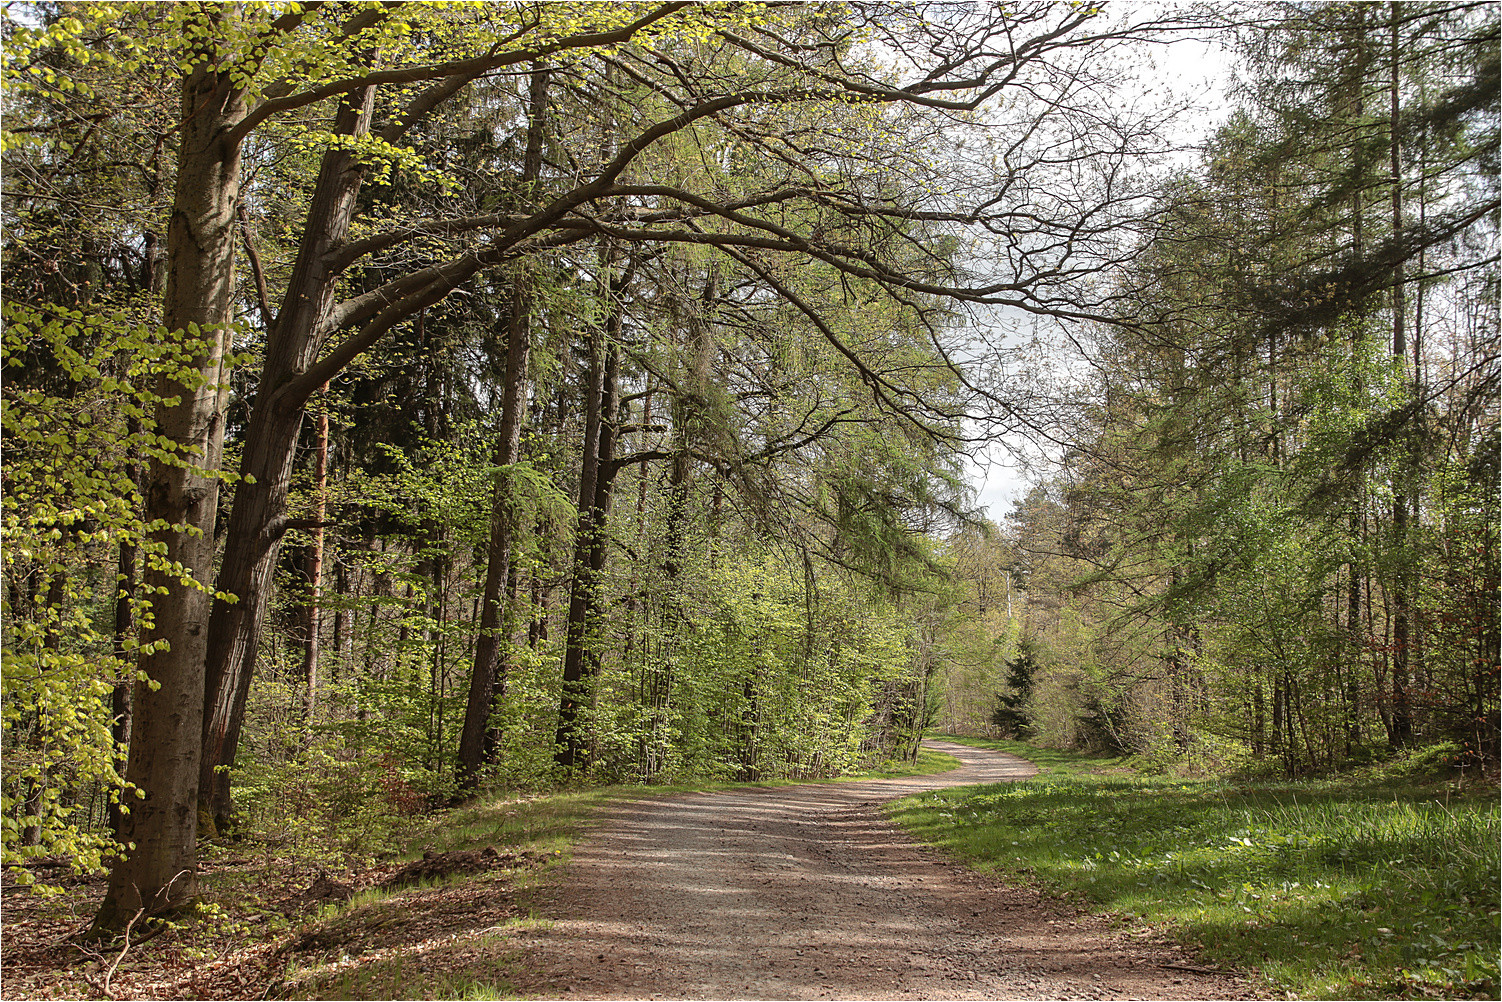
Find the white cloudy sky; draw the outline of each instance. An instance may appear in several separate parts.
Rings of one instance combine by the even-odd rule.
[[[1147,56],[1154,64],[1149,78],[1161,86],[1166,84],[1168,93],[1187,100],[1194,110],[1183,118],[1184,144],[1187,149],[1207,136],[1224,118],[1229,110],[1222,96],[1230,79],[1230,58],[1218,44],[1186,38],[1156,48]],[[1013,505],[1027,493],[1030,481],[1039,477],[1037,468],[1030,473],[1020,468],[1005,446],[997,444],[979,452],[969,465],[967,479],[977,493],[977,506],[987,510],[990,520],[999,524]]]

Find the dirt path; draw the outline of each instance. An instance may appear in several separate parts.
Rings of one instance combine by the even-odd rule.
[[[547,997],[765,999],[1028,999],[1047,998],[1216,999],[1253,997],[1237,978],[1182,969],[1196,965],[1162,944],[1121,931],[1034,892],[978,875],[913,842],[881,815],[879,803],[935,788],[1023,779],[1037,771],[1023,759],[948,743],[928,743],[964,762],[964,768],[936,776],[684,795],[623,805],[608,813],[597,830],[579,846],[563,881],[539,901],[539,914],[556,919],[551,929],[519,936],[527,960],[511,979],[517,991]]]

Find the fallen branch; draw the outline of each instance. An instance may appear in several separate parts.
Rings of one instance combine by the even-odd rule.
[[[1201,975],[1212,975],[1238,977],[1237,972],[1212,969],[1188,965],[1167,963],[1157,965],[1163,969],[1179,971]]]
[[[118,967],[131,947],[130,934],[134,924],[147,912],[144,904],[132,917],[126,925],[123,931],[124,944],[119,954],[105,973],[101,992],[104,997],[113,1001],[114,997],[111,993],[111,981]]]

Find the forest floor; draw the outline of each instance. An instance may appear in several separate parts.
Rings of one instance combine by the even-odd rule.
[[[335,880],[230,859],[211,868],[206,885],[219,888],[208,916],[127,950],[89,951],[72,942],[100,888],[88,880],[65,881],[62,894],[46,900],[6,886],[0,998],[492,998],[1237,999],[1258,997],[1247,981],[1196,962],[1150,930],[1116,925],[1032,888],[979,874],[909,839],[881,813],[882,803],[930,789],[1023,779],[1036,771],[1023,759],[955,744],[928,742],[964,763],[960,769],[938,775],[795,786],[755,787],[608,802],[563,868],[558,850],[441,851],[413,864],[389,863]]]

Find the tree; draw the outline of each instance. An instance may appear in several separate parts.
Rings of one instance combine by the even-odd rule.
[[[1005,681],[1006,691],[997,693],[996,705],[990,722],[1000,728],[1004,737],[1015,738],[1027,737],[1031,730],[1031,725],[1025,708],[1032,695],[1034,676],[1039,668],[1029,644],[1020,644],[1017,655],[1006,662],[1007,675]]]
[[[475,47],[460,40],[474,26],[448,9],[430,7],[410,12],[426,19],[428,50],[470,55],[428,63],[400,41],[413,26],[396,7],[326,8],[319,4],[278,14],[248,7],[189,4],[165,10],[157,39],[185,39],[186,46],[169,57],[185,66],[162,325],[170,332],[208,333],[192,385],[163,385],[161,398],[179,401],[155,415],[162,433],[199,458],[200,468],[151,464],[147,473],[147,518],[164,527],[153,536],[178,574],[149,569],[145,584],[170,596],[158,604],[140,668],[155,684],[138,686],[129,780],[147,794],[133,812],[128,834],[137,847],[116,866],[96,928],[122,926],[137,910],[161,911],[191,896],[198,795],[226,790],[227,778],[217,771],[235,737],[278,540],[292,448],[305,401],[327,376],[307,385],[309,375],[333,374],[402,318],[435,301],[482,265],[465,257],[407,283],[407,296],[393,308],[382,295],[350,308],[330,327],[335,282],[353,260],[337,261],[370,152],[378,156],[417,122],[479,75],[565,51],[620,42],[685,6],[666,4],[633,21],[626,19],[527,45],[560,26],[546,8],[522,11]],[[247,138],[278,117],[332,99],[339,105],[308,212],[302,245],[268,341],[242,464],[243,474],[219,578],[226,586],[210,624],[206,583],[212,567],[217,481],[211,474],[219,466],[233,301],[242,151]],[[75,40],[138,26],[150,8],[93,6],[62,23]],[[372,132],[376,90],[381,86],[421,85],[391,108],[382,130]],[[314,365],[331,332],[354,323],[365,326]],[[374,68],[382,45],[401,53],[387,68]],[[497,46],[490,42],[514,31],[516,45]],[[180,577],[201,583],[184,589]]]
[[[507,317],[505,366],[496,465],[501,468],[496,477],[492,503],[491,528],[477,645],[456,769],[456,785],[461,794],[475,788],[484,758],[485,736],[497,696],[504,693],[500,636],[507,615],[502,607],[504,587],[512,572],[512,551],[519,526],[512,495],[511,469],[519,461],[531,341],[532,308],[528,274],[522,269],[514,284]],[[531,74],[525,148],[520,179],[520,192],[533,197],[541,176],[543,149],[546,135],[549,71],[536,67]]]

